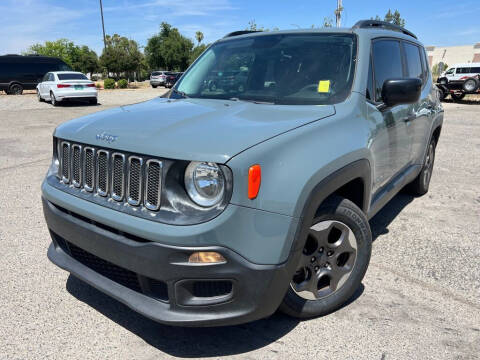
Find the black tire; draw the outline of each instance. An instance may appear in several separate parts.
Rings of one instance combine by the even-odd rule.
[[[451,96],[454,101],[460,101],[467,95],[464,93],[451,93]]]
[[[41,96],[39,91],[38,90],[37,88],[37,98],[39,102],[44,102],[44,100]]]
[[[8,94],[17,95],[22,95],[23,91],[23,86],[17,83],[14,83],[9,86]]]
[[[422,169],[416,179],[409,184],[410,191],[413,195],[417,196],[421,196],[427,193],[429,189],[430,182],[433,171],[435,156],[436,142],[434,138],[432,138],[429,144],[425,155]]]
[[[152,85],[151,84],[152,88],[157,88],[157,85]]]
[[[56,99],[53,93],[54,92],[50,92],[50,101],[53,106],[56,107],[60,104],[59,103]]]
[[[91,98],[93,99],[89,99],[89,104],[92,105],[97,105],[98,103],[98,99],[96,98]]]
[[[444,101],[449,94],[449,92],[442,90],[444,89],[438,88],[439,95],[439,99],[440,101]]]
[[[360,286],[369,264],[372,246],[372,236],[368,220],[365,214],[351,201],[338,196],[332,196],[323,203],[312,221],[310,233],[315,232],[315,238],[310,234],[305,241],[305,245],[299,265],[279,310],[289,315],[298,318],[308,318],[326,315],[341,308],[349,301]],[[335,268],[341,269],[345,267],[349,272],[342,275],[342,284],[332,289],[332,283],[337,284],[341,281],[332,281],[334,276],[325,275],[330,279],[329,285],[322,284],[322,272],[333,274]],[[343,265],[338,261],[348,250],[338,250],[336,254],[334,252],[346,241],[350,244],[348,240],[353,234],[356,244],[356,249],[349,247],[354,252],[348,255]],[[313,283],[315,294],[308,291],[302,293],[314,295],[312,299],[293,288],[306,282]],[[331,233],[341,231],[334,243],[330,243]],[[315,226],[323,225],[328,227],[319,231],[314,230]],[[322,259],[326,259],[326,266],[322,267]],[[347,235],[343,235],[343,230],[338,230],[337,225],[340,229],[344,229]],[[318,290],[320,286],[326,286],[322,289]]]
[[[466,80],[465,80],[463,84],[462,85],[463,90],[466,92],[471,93],[476,91],[479,87],[479,81],[475,78],[470,78]]]

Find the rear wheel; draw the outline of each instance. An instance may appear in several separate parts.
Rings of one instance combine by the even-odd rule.
[[[92,105],[96,105],[98,104],[98,100],[97,98],[93,98],[89,100],[89,104]]]
[[[292,279],[286,295],[279,309],[289,315],[300,318],[306,318],[325,315],[342,307],[353,295],[359,287],[367,269],[370,258],[372,237],[368,221],[364,213],[353,202],[334,195],[321,206],[312,222],[296,272]]]
[[[412,193],[417,196],[421,196],[427,193],[428,191],[433,169],[435,157],[435,152],[436,144],[435,139],[432,139],[429,145],[424,159],[424,163],[422,169],[420,173],[417,177],[410,185],[410,189]]]
[[[11,85],[10,85],[9,89],[8,94],[19,95],[21,95],[23,93],[23,89],[22,85],[16,83]]]
[[[59,105],[58,101],[56,99],[54,94],[52,93],[54,92],[50,92],[50,96],[51,104],[56,107],[57,106]]]
[[[151,84],[152,88],[157,88],[157,85],[152,85]]]
[[[41,95],[38,89],[37,90],[37,98],[39,102],[43,102],[44,100],[41,96]]]
[[[464,91],[469,92],[475,92],[479,87],[479,81],[474,78],[470,78],[465,81],[462,86]]]

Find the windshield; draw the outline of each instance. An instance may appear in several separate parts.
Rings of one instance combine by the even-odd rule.
[[[57,74],[59,80],[88,80],[88,79],[84,74],[70,73],[64,73],[62,74]]]
[[[353,81],[356,51],[356,36],[349,34],[324,34],[307,33],[305,34],[272,34],[218,42],[208,49],[185,74],[176,87],[177,92],[193,98],[232,99],[247,100],[280,104],[329,104],[341,102],[349,95]]]

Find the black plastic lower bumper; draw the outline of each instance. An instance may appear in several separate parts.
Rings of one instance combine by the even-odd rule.
[[[236,253],[226,248],[219,247],[197,248],[173,247],[141,239],[112,229],[58,207],[42,198],[45,216],[53,241],[48,250],[48,257],[52,262],[105,293],[120,301],[136,311],[158,322],[175,325],[188,326],[208,326],[229,325],[252,321],[268,316],[276,311],[289,285],[291,275],[287,265],[259,265],[251,263]],[[197,250],[220,252],[228,261],[223,264],[207,265],[189,264],[187,259],[190,254]]]

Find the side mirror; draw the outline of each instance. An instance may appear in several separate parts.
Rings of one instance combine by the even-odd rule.
[[[418,78],[408,78],[404,79],[390,79],[385,81],[382,88],[382,99],[386,106],[390,107],[401,104],[411,104],[416,102],[419,100],[421,93],[422,81]]]

